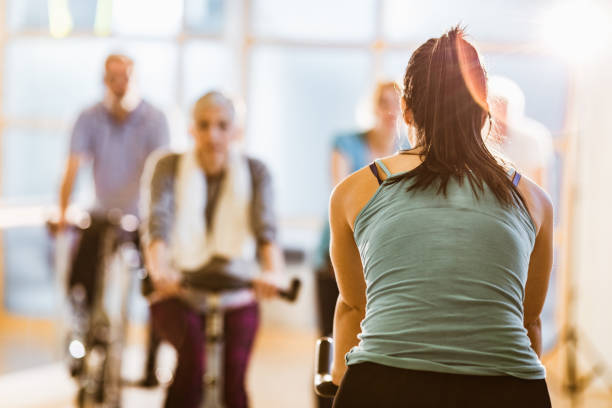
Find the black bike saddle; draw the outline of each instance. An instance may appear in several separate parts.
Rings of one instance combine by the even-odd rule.
[[[252,283],[250,279],[241,278],[237,276],[237,264],[224,257],[219,256],[215,256],[202,267],[196,270],[183,271],[182,283],[185,287],[208,292],[217,292],[232,291],[251,287]]]

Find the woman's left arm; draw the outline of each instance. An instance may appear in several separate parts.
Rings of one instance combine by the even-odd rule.
[[[252,182],[253,193],[251,209],[251,225],[257,241],[257,249],[259,261],[263,273],[261,277],[254,279],[254,288],[258,297],[267,298],[275,296],[277,292],[277,287],[284,283],[285,277],[283,272],[285,267],[282,251],[277,242],[277,219],[274,204],[273,184],[271,176],[263,162],[253,159],[248,159]]]
[[[342,184],[333,191],[330,201],[330,225],[331,233],[330,254],[339,290],[339,295],[336,306],[334,320],[334,358],[332,370],[332,381],[336,384],[340,383],[347,368],[345,362],[345,355],[350,349],[358,344],[358,335],[361,331],[360,324],[365,315],[366,298],[365,293],[366,286],[359,252],[353,237],[353,232],[347,216],[344,204],[346,195],[346,184]]]
[[[539,187],[532,185],[533,194],[526,197],[532,216],[539,225],[535,243],[530,259],[525,291],[524,305],[524,324],[533,349],[540,358],[542,351],[541,321],[540,317],[546,297],[553,260],[553,209],[551,201],[545,192]]]

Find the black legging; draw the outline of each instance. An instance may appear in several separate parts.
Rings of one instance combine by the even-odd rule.
[[[508,376],[495,376],[463,375],[401,369],[372,363],[361,363],[349,366],[334,401],[333,408],[387,407],[420,408],[517,408],[521,407],[538,408],[551,408],[551,402],[545,380],[526,380]]]
[[[85,292],[86,302],[86,307],[91,308],[102,280],[104,271],[102,267],[105,263],[103,249],[107,232],[112,228],[116,228],[104,217],[95,214],[91,214],[91,223],[89,227],[81,231],[78,246],[69,271],[67,285],[70,291],[77,285],[81,285]],[[119,232],[117,229],[117,234],[112,237],[111,250],[115,250],[118,242],[123,241],[132,241],[136,247],[140,249],[140,242],[138,233],[134,232]]]

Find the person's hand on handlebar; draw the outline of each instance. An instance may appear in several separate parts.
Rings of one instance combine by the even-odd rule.
[[[149,301],[153,303],[160,300],[180,295],[182,291],[181,282],[181,276],[180,272],[171,267],[169,261],[169,256],[166,245],[163,241],[158,240],[151,243],[147,248],[145,255],[147,267],[149,271],[153,285],[153,292],[149,297]]]
[[[61,215],[59,218],[53,218],[47,219],[46,223],[46,227],[49,233],[53,236],[55,236],[65,230],[67,225],[67,222],[64,216]]]
[[[253,280],[253,287],[257,298],[261,299],[265,299],[277,296],[279,292],[279,288],[286,286],[286,275],[280,272],[284,270],[284,263],[282,253],[278,245],[273,242],[264,244],[259,248],[260,264],[263,271],[260,275]]]
[[[181,277],[180,273],[172,268],[169,267],[164,270],[158,270],[156,273],[152,274],[154,291],[149,298],[152,303],[163,299],[179,296],[183,290],[181,286]]]
[[[279,278],[280,274],[273,272],[263,272],[260,276],[253,279],[253,287],[255,294],[258,299],[268,299],[277,296],[279,289]]]
[[[60,210],[58,214],[52,215],[46,220],[46,225],[47,229],[52,236],[56,236],[69,229],[75,228],[79,230],[87,229],[91,224],[91,216],[88,212],[82,211],[78,211],[69,218],[68,218],[65,210]]]

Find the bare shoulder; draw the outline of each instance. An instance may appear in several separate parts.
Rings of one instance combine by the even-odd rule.
[[[548,193],[528,177],[523,175],[518,185],[518,189],[524,197],[529,211],[536,226],[538,233],[544,222],[552,221],[553,215],[553,208],[552,201]]]
[[[330,200],[330,214],[334,217],[340,217],[345,220],[352,229],[356,216],[374,194],[379,186],[376,178],[368,166],[367,166],[348,176],[337,185],[333,191]]]

